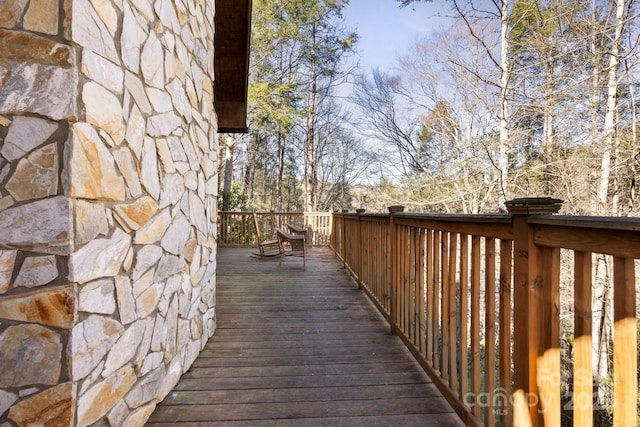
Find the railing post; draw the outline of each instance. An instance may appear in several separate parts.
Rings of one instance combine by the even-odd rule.
[[[357,269],[356,276],[356,280],[358,284],[358,288],[361,289],[362,287],[363,265],[363,261],[364,257],[362,251],[363,246],[362,243],[362,231],[361,214],[366,211],[363,209],[356,209],[358,223],[357,234],[357,245],[356,249],[357,257],[357,261],[355,266]]]
[[[538,413],[539,403],[537,380],[537,361],[539,346],[543,339],[545,331],[540,326],[541,319],[538,318],[539,308],[536,303],[539,299],[536,281],[542,274],[534,242],[533,228],[529,226],[529,219],[532,215],[553,214],[559,211],[563,201],[549,198],[528,198],[524,199],[515,199],[506,203],[508,211],[513,217],[514,261],[514,317],[513,325],[514,349],[513,353],[514,363],[513,426],[538,425],[542,423]]]
[[[342,238],[341,247],[343,263],[343,268],[346,268],[347,262],[347,256],[348,251],[347,247],[346,230],[346,218],[345,214],[348,210],[342,210],[342,217],[341,215],[342,221]]]
[[[271,237],[275,236],[275,214],[274,210],[271,210],[270,213],[270,229],[271,233],[270,235]]]
[[[398,322],[397,297],[398,291],[400,284],[398,277],[398,256],[399,258],[398,250],[397,233],[395,221],[395,213],[404,211],[404,206],[389,206],[388,209],[390,213],[389,226],[389,246],[390,274],[390,313],[391,333],[396,335],[396,326]]]

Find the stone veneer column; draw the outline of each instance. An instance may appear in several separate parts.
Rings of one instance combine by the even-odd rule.
[[[0,425],[89,425],[97,422],[112,425],[141,425],[189,367],[215,330],[215,316],[216,120],[213,104],[214,0],[7,0],[0,3],[0,343]]]

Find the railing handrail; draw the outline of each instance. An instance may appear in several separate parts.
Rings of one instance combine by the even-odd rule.
[[[286,228],[287,224],[308,229],[308,246],[329,246],[330,237],[332,226],[332,215],[328,212],[289,212],[261,211],[257,212],[247,211],[218,211],[218,247],[252,247],[257,245],[257,235],[253,218],[254,213],[257,217],[263,237],[275,236],[275,227]]]
[[[591,371],[591,276],[596,272],[591,253],[613,256],[613,369],[614,397],[613,424],[617,426],[636,425],[638,413],[636,284],[634,260],[640,259],[640,218],[622,218],[549,215],[559,209],[558,200],[534,200],[530,210],[526,201],[514,204],[513,213],[483,215],[415,213],[334,213],[333,248],[359,284],[368,294],[452,405],[468,425],[494,425],[499,417],[502,425],[560,425],[562,410],[560,388],[560,309],[561,249],[568,249],[574,256],[575,330],[573,383],[567,384],[575,392],[573,414],[576,425],[590,425],[593,417],[593,405],[579,402],[594,400]],[[490,404],[480,411],[479,395],[488,384],[492,390],[487,394]],[[480,351],[486,352],[484,371],[480,369]],[[500,398],[510,401],[510,406],[493,401]],[[488,342],[483,345],[478,341],[481,333]],[[488,308],[484,309],[478,302],[482,299]]]

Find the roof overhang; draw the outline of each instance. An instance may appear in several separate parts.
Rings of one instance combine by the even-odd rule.
[[[251,22],[252,0],[215,0],[214,73],[214,105],[218,118],[218,131],[222,133],[247,133],[247,103]]]

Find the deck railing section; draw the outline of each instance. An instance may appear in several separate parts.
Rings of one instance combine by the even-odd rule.
[[[560,426],[569,405],[574,426],[587,426],[593,423],[592,330],[592,281],[595,271],[591,261],[594,254],[613,256],[614,276],[613,282],[614,318],[613,344],[614,426],[636,425],[638,397],[636,288],[635,260],[640,259],[640,221],[633,219],[559,217],[546,215],[557,211],[559,204],[545,199],[510,203],[510,215],[334,214],[332,246],[359,283],[389,321],[393,330],[405,343],[467,425],[535,425]],[[562,384],[560,360],[560,317],[573,314],[560,312],[561,251],[569,252],[574,260],[573,277],[569,282],[574,292],[574,345],[572,363],[571,384]],[[561,398],[561,389],[572,389],[573,398],[566,406]]]
[[[330,242],[332,226],[332,214],[325,212],[297,213],[284,212],[256,212],[262,237],[267,238],[275,235],[275,226],[286,230],[286,224],[308,229],[307,237],[309,246],[329,246]],[[242,247],[255,246],[257,237],[252,212],[232,212],[220,211],[218,215],[218,246],[223,247]]]

